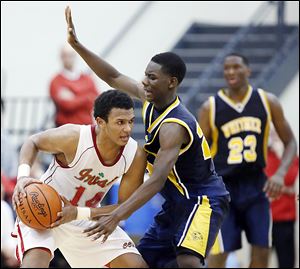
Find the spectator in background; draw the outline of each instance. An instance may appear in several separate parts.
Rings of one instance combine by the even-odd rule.
[[[295,232],[296,210],[296,205],[295,182],[297,178],[299,169],[299,157],[296,155],[284,178],[284,187],[282,190],[282,195],[277,199],[272,201],[271,204],[273,223],[273,228],[272,232],[273,244],[277,257],[279,268],[294,268],[295,262]],[[267,165],[265,169],[265,172],[268,178],[272,177],[276,172],[280,165],[283,151],[283,145],[273,127],[270,133],[268,150]]]
[[[63,67],[62,71],[55,76],[51,81],[50,86],[50,95],[56,107],[55,125],[57,127],[67,123],[82,124],[92,124],[93,122],[92,113],[93,103],[95,99],[99,94],[99,93],[91,77],[78,71],[75,66],[76,54],[72,48],[67,43],[61,50],[61,59]]]
[[[18,157],[17,148],[11,141],[4,127],[4,122],[5,104],[3,99],[1,97],[1,175],[4,175],[4,177],[1,177],[1,182],[5,187],[5,199],[10,202],[11,200],[10,198],[13,192],[14,187],[16,183],[17,170],[18,164]]]
[[[14,240],[11,236],[11,232],[13,231],[14,227],[14,218],[13,211],[9,204],[4,200],[5,190],[4,186],[2,184],[2,179],[3,175],[1,173],[1,268],[17,268],[19,264],[17,259],[15,257],[15,245]]]

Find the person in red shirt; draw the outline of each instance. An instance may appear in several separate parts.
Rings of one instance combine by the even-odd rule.
[[[299,165],[299,156],[296,156],[289,168],[289,169],[284,178],[284,182],[285,184],[282,190],[282,194],[278,199],[271,201],[271,206],[273,222],[273,231],[272,229],[273,244],[277,256],[279,268],[294,268],[295,262],[295,227],[294,229],[296,218],[296,203],[295,182],[298,177]],[[271,129],[269,142],[267,164],[265,172],[269,179],[277,170],[281,162],[282,146],[280,141],[274,129]]]
[[[80,124],[92,124],[93,122],[92,112],[94,101],[100,93],[97,89],[90,75],[79,72],[75,67],[76,54],[67,43],[61,50],[61,59],[63,67],[62,71],[57,74],[50,82],[50,95],[54,103],[56,108],[55,123],[56,127],[60,126],[67,123]]]

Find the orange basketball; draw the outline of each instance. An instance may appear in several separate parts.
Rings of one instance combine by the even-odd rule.
[[[50,226],[57,218],[57,213],[62,210],[62,202],[60,197],[56,190],[52,187],[46,184],[33,183],[25,187],[26,197],[20,196],[20,205],[16,209],[17,214],[21,221],[26,225],[32,228],[40,230],[44,230],[51,227]]]

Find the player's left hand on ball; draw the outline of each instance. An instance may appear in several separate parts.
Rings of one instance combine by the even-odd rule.
[[[74,206],[63,196],[61,196],[61,198],[64,204],[62,211],[57,214],[57,221],[51,224],[51,228],[54,228],[62,224],[75,220],[77,216],[77,210],[76,206]]]

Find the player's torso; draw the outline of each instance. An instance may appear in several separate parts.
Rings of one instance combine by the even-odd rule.
[[[146,142],[144,148],[148,154],[147,161],[148,159],[147,170],[152,173],[154,161],[160,148],[159,133],[161,127],[163,123],[177,123],[185,128],[189,136],[189,142],[181,147],[178,159],[169,174],[165,185],[161,193],[167,199],[177,197],[190,199],[192,197],[197,197],[206,191],[206,195],[218,193],[223,196],[226,193],[225,188],[223,189],[222,182],[216,174],[214,168],[211,158],[209,147],[203,134],[201,129],[193,115],[182,105],[178,97],[175,101],[166,108],[162,113],[158,113],[155,109],[153,104],[146,102],[143,108],[143,115],[145,126]]]
[[[137,143],[131,138],[125,147],[122,147],[113,164],[107,165],[103,161],[96,145],[96,135],[94,126],[85,125],[81,125],[80,136],[75,157],[73,161],[66,168],[62,165],[54,158],[45,174],[41,178],[42,181],[52,186],[62,195],[63,195],[75,205],[81,206],[96,207],[103,198],[114,182],[122,176],[128,169],[134,157],[137,147]]]
[[[262,173],[262,170],[265,165],[269,127],[271,117],[267,99],[265,92],[260,89],[254,89],[250,86],[242,102],[238,104],[235,103],[224,94],[223,90],[220,90],[215,97],[210,97],[211,111],[212,143],[211,148],[213,157],[217,172],[225,178],[236,175],[247,175],[258,171]]]

